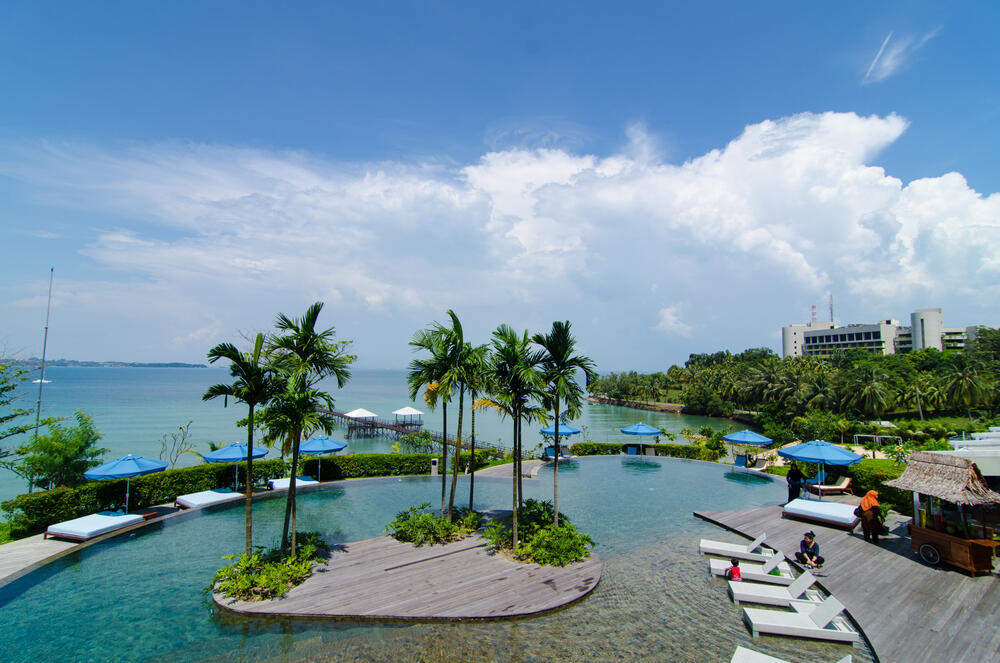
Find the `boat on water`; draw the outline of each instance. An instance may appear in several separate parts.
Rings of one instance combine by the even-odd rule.
[[[31,381],[34,384],[39,384],[39,383],[43,384],[47,384],[51,383],[51,380],[43,379],[36,379]]]

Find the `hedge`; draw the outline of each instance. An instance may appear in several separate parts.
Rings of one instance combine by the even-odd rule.
[[[883,485],[883,482],[899,477],[905,469],[905,465],[897,465],[893,460],[885,459],[864,459],[861,463],[836,469],[852,479],[851,489],[856,496],[863,496],[870,490],[876,490],[879,494],[879,502],[892,504],[894,510],[905,515],[913,516],[912,492]]]
[[[10,522],[11,538],[19,538],[43,531],[50,525],[105,510],[124,509],[125,479],[107,481],[89,482],[77,488],[58,487],[51,490],[24,494],[0,503],[0,507]],[[196,466],[169,470],[130,479],[129,506],[132,511],[160,504],[171,503],[177,496],[232,485],[234,470],[233,463],[207,463]],[[322,462],[324,480],[367,477],[429,474],[431,454],[358,454],[343,456],[301,457],[299,474],[316,475],[317,463]],[[262,485],[269,479],[285,477],[289,471],[288,464],[280,459],[253,462],[253,485]],[[245,485],[246,465],[238,463],[240,483]]]
[[[321,475],[324,481],[366,477],[413,475],[430,474],[432,454],[394,454],[355,454],[339,456],[300,457],[300,475],[306,475],[316,478],[320,462],[322,469]]]
[[[125,509],[126,479],[89,482],[76,488],[58,487],[51,490],[24,494],[3,502],[0,506],[11,524],[11,536],[18,538],[42,531],[49,525],[105,510]],[[207,463],[191,467],[173,469],[130,479],[129,488],[129,509],[134,510],[171,502],[179,495],[202,491],[232,485],[234,470],[233,463]],[[281,459],[254,462],[253,466],[254,484],[261,484],[272,478],[279,478],[286,473],[286,465]],[[239,462],[239,474],[245,485],[246,465]]]
[[[699,445],[671,444],[654,444],[649,446],[655,449],[658,456],[664,456],[684,458],[698,460],[716,461],[723,455]],[[604,443],[583,442],[574,444],[570,447],[572,454],[578,456],[605,455],[616,455],[624,453],[625,444],[619,443]]]

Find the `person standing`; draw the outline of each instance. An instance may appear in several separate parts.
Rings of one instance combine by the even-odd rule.
[[[804,538],[800,543],[800,551],[795,553],[796,561],[809,567],[815,569],[821,568],[825,560],[819,553],[819,545],[815,541],[815,532],[809,531],[804,534]]]
[[[788,486],[788,503],[800,496],[801,487],[805,479],[804,475],[799,469],[793,460],[786,478]]]
[[[878,492],[870,489],[862,499],[860,507],[861,511],[860,517],[865,541],[878,545],[879,541],[879,535],[882,530],[881,513],[879,507],[878,496]]]

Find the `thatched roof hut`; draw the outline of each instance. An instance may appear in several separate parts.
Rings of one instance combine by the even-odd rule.
[[[1000,495],[989,489],[977,467],[967,459],[959,457],[925,452],[915,452],[910,455],[905,472],[898,478],[884,482],[884,485],[940,498],[956,504],[973,505],[1000,504]]]

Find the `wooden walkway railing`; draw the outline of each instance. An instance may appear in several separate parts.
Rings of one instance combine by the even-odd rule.
[[[347,437],[385,437],[398,440],[405,434],[414,433],[424,430],[430,434],[433,441],[440,444],[446,440],[440,432],[425,429],[422,422],[406,423],[400,423],[376,417],[360,419],[347,416],[343,411],[325,410],[319,410],[331,415],[347,428]],[[505,448],[494,443],[484,444],[477,442],[476,449],[490,448],[502,450]],[[449,434],[446,439],[449,446],[453,447],[456,441],[456,436]],[[469,449],[471,445],[464,439],[460,448]]]

